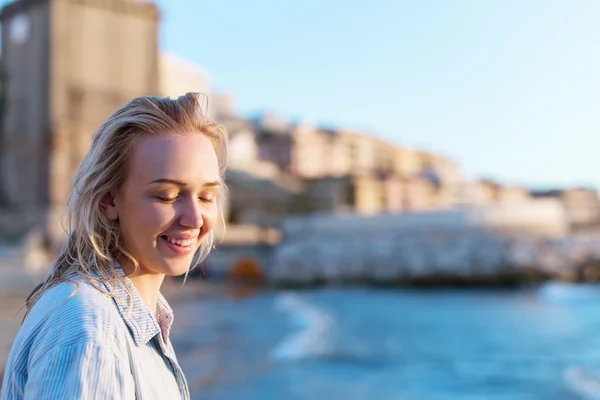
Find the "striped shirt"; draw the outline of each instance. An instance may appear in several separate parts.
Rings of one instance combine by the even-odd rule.
[[[125,278],[125,283],[133,294],[132,305],[129,309],[129,297],[124,287],[102,283],[105,289],[122,302],[104,294],[85,282],[79,282],[79,288],[72,282],[63,282],[44,293],[24,321],[13,343],[6,367],[0,400],[41,399],[189,399],[188,385],[179,365],[169,338],[170,329],[173,322],[173,313],[164,297],[159,293],[156,319],[152,314],[129,279]],[[122,276],[123,270],[117,269]]]

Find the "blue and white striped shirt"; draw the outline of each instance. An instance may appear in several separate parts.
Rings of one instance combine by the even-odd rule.
[[[163,296],[159,294],[156,319],[152,314],[129,279],[125,278],[125,282],[133,296],[132,308],[128,307],[129,296],[124,288],[118,285],[112,286],[102,283],[109,293],[122,301],[118,301],[104,294],[85,282],[79,282],[79,288],[72,282],[63,282],[44,293],[31,310],[16,336],[6,366],[0,400],[42,399],[178,399],[189,400],[189,392],[187,382],[179,365],[169,338],[170,329],[173,322],[173,313]]]

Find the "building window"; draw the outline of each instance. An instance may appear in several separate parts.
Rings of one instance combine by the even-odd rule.
[[[355,206],[356,199],[355,186],[352,182],[348,182],[344,187],[344,195],[343,197],[344,201],[344,205],[353,206]]]

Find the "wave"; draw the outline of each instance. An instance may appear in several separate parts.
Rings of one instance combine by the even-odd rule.
[[[543,299],[551,301],[572,301],[592,299],[600,297],[600,285],[595,283],[587,284],[583,284],[581,283],[575,284],[559,282],[550,282],[541,286],[538,293]]]
[[[600,378],[596,375],[589,372],[580,367],[572,366],[565,371],[565,378],[569,391],[581,399],[586,400],[600,400]]]
[[[276,297],[275,302],[276,307],[282,311],[288,314],[291,323],[299,329],[286,337],[270,351],[270,355],[271,359],[277,361],[289,361],[326,356],[332,353],[332,330],[335,324],[333,318],[323,309],[302,299],[298,295],[291,293],[283,293]]]

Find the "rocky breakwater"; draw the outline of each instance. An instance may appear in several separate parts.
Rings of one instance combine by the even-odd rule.
[[[505,219],[502,226],[482,217],[481,210],[448,212],[394,215],[365,218],[358,217],[340,218],[329,216],[317,216],[306,219],[291,219],[283,225],[284,239],[274,250],[268,275],[269,282],[277,286],[298,286],[325,283],[368,283],[380,285],[410,284],[419,285],[512,285],[554,278],[574,280],[600,280],[600,241],[600,236],[574,236],[567,234],[558,217],[551,224],[539,225],[546,234],[537,231],[534,224],[527,225],[530,229],[508,225]]]

